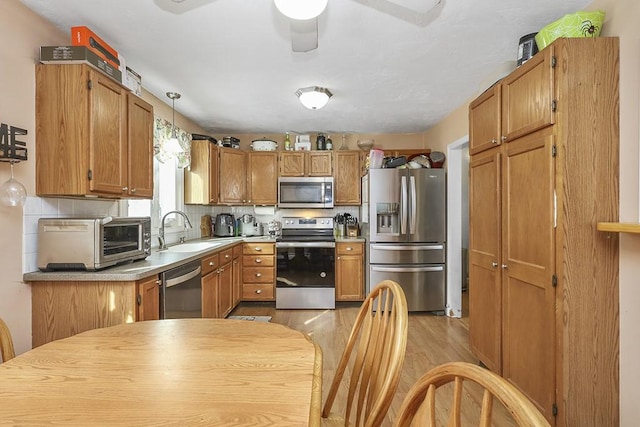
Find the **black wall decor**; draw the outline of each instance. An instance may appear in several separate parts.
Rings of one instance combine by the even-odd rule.
[[[0,126],[0,161],[16,161],[27,160],[27,152],[26,143],[22,141],[18,141],[16,137],[27,135],[27,130],[2,123]]]

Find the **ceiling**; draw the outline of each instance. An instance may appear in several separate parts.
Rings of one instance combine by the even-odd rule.
[[[157,0],[20,0],[66,33],[74,25],[86,25],[124,56],[128,65],[141,75],[144,88],[168,104],[167,91],[179,92],[182,96],[176,103],[176,110],[214,135],[221,133],[280,133],[289,132],[368,133],[422,133],[515,67],[519,39],[568,13],[583,9],[591,0],[421,0],[331,0],[318,19],[318,49],[303,53],[292,53],[289,19],[280,14],[271,0]],[[294,95],[298,88],[315,85],[329,88],[334,95],[322,110],[306,110]]]

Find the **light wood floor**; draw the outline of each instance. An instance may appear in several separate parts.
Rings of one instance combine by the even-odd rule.
[[[465,294],[463,300],[463,319],[457,319],[425,313],[411,313],[409,317],[409,334],[404,366],[398,390],[388,414],[385,426],[391,426],[403,399],[414,382],[430,368],[449,361],[467,361],[477,365],[478,361],[469,350],[468,335],[469,330]],[[272,322],[283,324],[306,333],[312,337],[323,348],[323,403],[334,375],[334,371],[349,334],[360,304],[342,304],[334,310],[276,310],[274,304],[260,303],[243,303],[233,311],[232,315],[253,315],[272,316]],[[474,425],[481,399],[481,392],[471,387],[464,401],[465,413],[463,421],[467,425]],[[510,418],[502,414],[503,408],[493,408],[497,415],[497,426],[511,425]],[[335,405],[340,405],[340,394]],[[343,406],[333,407],[338,412]],[[446,405],[448,396],[441,401]]]

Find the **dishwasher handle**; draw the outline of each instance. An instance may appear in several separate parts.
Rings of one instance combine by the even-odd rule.
[[[201,268],[199,265],[197,268],[183,275],[174,278],[168,279],[167,279],[165,283],[165,287],[168,288],[185,282],[192,278],[193,278],[201,274]]]

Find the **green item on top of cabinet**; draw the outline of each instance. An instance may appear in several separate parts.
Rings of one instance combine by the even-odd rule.
[[[556,39],[562,37],[596,37],[600,35],[605,16],[605,12],[601,10],[595,11],[581,11],[566,15],[542,28],[535,37],[536,43],[539,50],[543,49]]]

